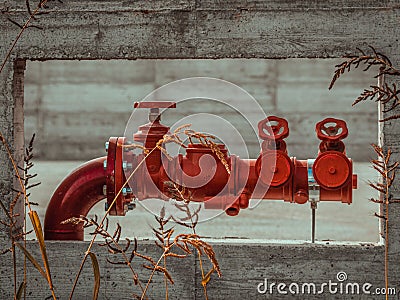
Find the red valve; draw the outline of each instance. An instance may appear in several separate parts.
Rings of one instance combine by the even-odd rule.
[[[348,136],[348,129],[345,121],[339,119],[333,118],[326,118],[316,124],[316,129],[317,137],[322,141],[320,144],[320,152],[324,152],[330,150],[338,151],[344,153],[345,147],[341,140]]]
[[[289,128],[288,123],[285,119],[274,116],[270,116],[258,123],[259,137],[264,140],[262,144],[262,151],[255,164],[256,173],[263,183],[272,187],[282,187],[282,190],[289,188],[291,188],[291,181],[289,180],[293,175],[293,165],[291,160],[287,153],[284,138],[289,137]]]
[[[327,118],[316,124],[316,133],[321,142],[319,146],[320,151],[313,165],[313,176],[320,187],[320,195],[321,199],[328,199],[334,201],[340,200],[344,203],[350,204],[352,201],[352,190],[357,179],[352,174],[352,161],[345,154],[345,145],[341,140],[348,136],[348,131],[346,123],[341,120],[333,118]]]
[[[150,123],[140,126],[138,132],[134,134],[134,140],[143,143],[145,147],[150,149],[156,146],[156,143],[169,131],[169,127],[165,126],[160,123],[160,115],[159,108],[176,108],[176,103],[167,101],[151,101],[147,102],[134,102],[134,108],[150,108],[149,117]]]
[[[346,123],[342,120],[337,119],[333,118],[327,118],[322,121],[317,123],[316,126],[317,137],[321,140],[326,141],[339,141],[347,137],[348,135],[348,129]],[[335,124],[333,125],[327,126],[330,124]]]
[[[269,116],[269,117],[265,119],[260,121],[258,124],[259,133],[259,137],[264,140],[271,140],[276,141],[281,140],[289,136],[289,128],[288,123],[285,119],[274,116]]]

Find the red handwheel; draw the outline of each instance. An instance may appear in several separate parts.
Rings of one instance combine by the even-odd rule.
[[[288,123],[285,119],[274,116],[270,116],[265,119],[260,121],[258,124],[259,133],[259,137],[264,140],[269,140],[278,141],[283,139],[289,136],[289,128]]]
[[[316,124],[316,130],[317,136],[320,140],[330,142],[337,142],[347,137],[348,135],[348,129],[346,124],[345,121],[339,119],[331,118],[327,118]]]

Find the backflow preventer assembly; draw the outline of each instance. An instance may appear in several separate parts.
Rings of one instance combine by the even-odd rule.
[[[161,124],[159,108],[176,108],[175,102],[141,102],[134,104],[136,108],[150,109],[148,123],[139,127],[138,132],[133,135],[133,140],[152,152],[147,155],[143,153],[136,154],[127,147],[129,141],[124,137],[111,137],[106,145],[107,155],[90,161],[80,166],[66,177],[54,192],[46,212],[45,221],[45,240],[83,240],[84,230],[82,224],[61,224],[64,220],[82,215],[86,216],[91,208],[97,203],[105,198],[107,210],[111,204],[110,215],[124,216],[134,205],[134,200],[141,201],[152,198],[167,200],[171,197],[167,183],[173,182],[176,186],[185,187],[185,193],[190,196],[190,201],[203,202],[206,209],[221,209],[231,216],[236,216],[240,210],[248,208],[250,199],[280,199],[288,202],[302,204],[310,202],[312,210],[312,241],[314,241],[315,223],[315,211],[318,201],[334,201],[352,204],[352,190],[357,188],[357,176],[353,174],[352,160],[346,156],[345,146],[342,141],[348,134],[346,123],[340,119],[328,118],[316,124],[316,135],[321,140],[318,155],[315,159],[301,160],[288,156],[285,140],[289,134],[288,121],[272,115],[258,123],[258,134],[262,142],[260,154],[257,159],[242,159],[233,154],[229,154],[224,144],[217,142],[218,152],[202,143],[187,143],[185,155],[179,154],[166,159],[164,153],[155,145],[168,133],[170,128]]]

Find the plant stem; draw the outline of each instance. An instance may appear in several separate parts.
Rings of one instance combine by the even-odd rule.
[[[139,163],[126,180],[120,189],[115,196],[111,204],[107,210],[100,223],[99,224],[100,229],[102,227],[105,220],[120,194],[121,194],[123,189],[135,173],[144,162],[146,159],[156,148],[152,148]],[[71,300],[81,273],[85,262],[88,256],[93,245],[98,234],[98,232],[96,231],[86,251],[83,259],[80,265],[79,269],[75,278],[73,286],[69,296],[69,299]],[[138,282],[139,286],[143,293],[143,289],[141,284],[139,280]]]
[[[163,253],[160,257],[156,264],[155,264],[151,274],[150,275],[146,285],[142,293],[140,300],[143,300],[145,296],[151,281],[155,273],[157,266],[159,266],[159,265],[161,261],[165,256],[165,255],[170,249],[174,243],[169,246],[165,248]]]
[[[389,286],[388,280],[389,282],[388,274],[388,270],[389,264],[388,260],[389,234],[389,185],[387,179],[384,179],[386,180],[385,189],[385,210],[386,208],[385,215],[385,259],[384,257],[385,263],[385,267],[384,265],[385,271],[385,291],[386,291],[385,295],[385,299],[388,300],[388,284]],[[385,170],[385,174],[386,178],[388,178],[389,174],[387,172],[387,167],[386,162],[384,162]]]
[[[5,148],[8,155],[10,161],[13,167],[15,175],[17,178],[19,182],[24,197],[25,207],[28,207],[29,212],[33,212],[27,195],[25,184],[23,182],[17,166],[7,142],[4,137],[2,133],[0,131],[0,139],[2,142]],[[47,270],[46,268],[47,279],[52,296],[54,300],[56,300],[56,296],[54,290],[51,280],[50,274],[47,274]],[[14,256],[15,255],[15,246],[13,249]],[[46,1],[47,3],[47,0],[43,2],[43,5]],[[14,241],[12,241],[13,245],[14,247]],[[10,217],[13,217],[12,213]],[[16,265],[15,259],[13,263],[15,263]],[[15,256],[14,257],[13,255],[13,260],[15,257]]]
[[[386,159],[382,159],[384,166],[385,193],[385,247],[384,264],[385,290],[385,300],[388,300],[388,284],[389,286],[388,271],[389,265],[388,258],[389,236],[388,232],[389,230],[389,190],[390,186],[387,178],[390,174],[388,172],[388,167],[386,161]],[[379,70],[381,75],[378,78],[378,87],[383,87],[384,85],[385,76],[382,73],[385,67],[381,66]],[[384,104],[379,103],[383,108]],[[379,113],[381,113],[381,109],[379,109]],[[382,64],[387,65],[386,62]],[[381,118],[380,114],[378,118]],[[379,145],[381,142],[379,139]],[[391,68],[395,70],[392,66]]]
[[[29,17],[28,19],[22,27],[14,40],[12,45],[8,51],[5,58],[4,59],[0,68],[0,73],[2,72],[9,58],[17,43],[21,37],[23,33],[28,27],[30,23],[34,18],[34,17],[40,10],[48,1],[49,0],[44,0],[40,2],[40,3],[37,7],[32,13]]]
[[[166,242],[168,243],[168,239],[167,241],[165,241],[165,235],[164,224],[163,219],[160,224],[161,228],[161,232],[163,237],[163,242],[164,248],[169,245],[166,245]],[[165,275],[164,273],[165,291],[165,299],[167,300],[169,299],[168,290],[168,281],[166,273]],[[167,268],[167,259],[165,255],[164,255],[163,259],[164,263],[164,267],[166,271]]]

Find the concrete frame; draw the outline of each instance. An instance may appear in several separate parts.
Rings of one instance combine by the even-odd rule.
[[[28,29],[23,35],[0,77],[0,129],[12,148],[14,157],[19,164],[23,164],[23,75],[25,60],[79,59],[200,58],[208,59],[250,57],[273,59],[298,57],[311,58],[339,57],[355,52],[355,48],[372,45],[390,57],[395,65],[400,66],[398,27],[400,16],[399,1],[348,0],[308,1],[269,0],[229,1],[204,0],[134,1],[82,1],[73,0],[62,3],[50,2],[50,14],[41,17],[40,24],[45,30]],[[276,282],[320,283],[335,279],[339,270],[347,273],[349,282],[370,282],[375,287],[384,287],[384,246],[375,244],[335,244],[323,243],[312,245],[307,242],[295,244],[219,241],[213,242],[224,276],[219,279],[214,276],[208,286],[209,295],[213,299],[267,298],[275,299],[278,294],[257,294],[257,285],[266,279]],[[67,297],[80,262],[88,242],[49,242],[47,244],[56,292],[61,300]],[[128,299],[137,288],[133,285],[127,268],[108,264],[105,259],[109,254],[104,248],[95,247],[101,266],[101,284],[100,299]],[[172,298],[180,299],[204,298],[197,264],[197,257],[169,263],[176,283],[170,290]],[[389,211],[389,285],[400,290],[399,281],[400,241],[397,230],[400,230],[400,203],[393,203]],[[380,138],[383,147],[393,149],[393,160],[400,160],[400,126],[394,121],[382,125]],[[13,170],[4,151],[0,151],[0,196],[9,204],[12,198]],[[50,295],[45,280],[28,264],[27,298],[43,298]],[[3,299],[12,298],[12,260],[8,254],[0,259],[0,293]],[[18,31],[17,27],[7,21],[7,13],[0,16],[0,30],[2,38],[0,57],[4,58]],[[93,281],[89,263],[85,268],[75,294],[76,299],[90,298]],[[0,1],[2,12],[8,7],[14,20],[26,20],[27,14],[23,4],[13,4],[9,1]],[[162,298],[164,288],[162,276],[156,276],[150,294],[150,298]],[[159,253],[150,241],[140,241],[140,251],[156,257]],[[2,230],[0,234],[0,249],[9,247],[8,232]],[[314,294],[314,299],[343,299],[344,295]],[[391,191],[394,198],[400,199],[400,181],[398,177]],[[28,245],[36,257],[40,257],[37,245],[32,241]],[[358,295],[354,299],[376,298],[371,295]],[[22,266],[20,262],[18,276],[22,276]],[[284,298],[294,297],[280,295]]]

